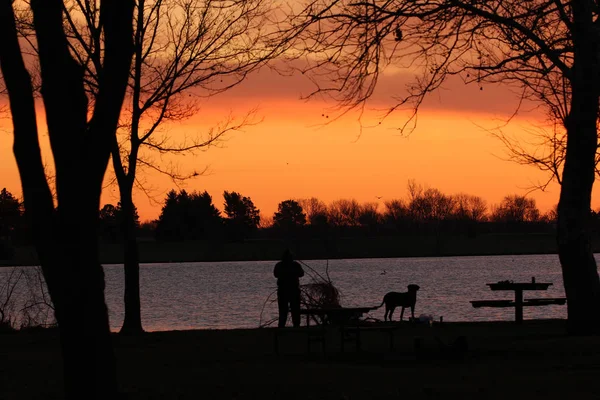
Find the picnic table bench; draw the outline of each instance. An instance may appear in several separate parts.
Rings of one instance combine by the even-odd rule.
[[[274,339],[274,345],[276,353],[279,354],[279,336],[291,333],[296,333],[305,334],[307,339],[307,351],[310,352],[312,343],[317,342],[321,343],[322,351],[326,352],[326,337],[327,331],[326,327],[331,326],[339,328],[340,332],[340,337],[341,351],[345,350],[345,342],[351,340],[355,341],[357,349],[360,348],[360,338],[359,334],[351,335],[357,331],[347,329],[358,327],[362,315],[378,307],[332,307],[330,308],[319,308],[301,309],[300,314],[306,316],[306,326],[297,328],[276,328]],[[311,328],[310,320],[315,317],[319,317],[322,323]]]
[[[310,321],[312,317],[318,316],[324,323],[338,325],[342,326],[348,324],[356,323],[362,315],[377,308],[378,307],[330,307],[326,308],[319,308],[301,309],[300,314],[306,316],[306,327],[310,326]]]
[[[299,312],[306,315],[307,328],[310,324],[310,316],[319,316],[324,324],[334,325],[338,327],[340,332],[340,348],[343,353],[345,350],[345,343],[349,341],[354,341],[357,350],[361,348],[361,340],[359,331],[360,327],[360,318],[363,314],[378,308],[376,307],[335,307],[329,308],[304,309]]]
[[[515,307],[516,302],[512,300],[474,300],[470,302],[474,308],[487,307],[494,307],[498,308],[511,307]],[[522,306],[524,307],[531,306],[558,305],[562,305],[566,304],[566,298],[544,298],[524,299]]]
[[[397,324],[393,325],[386,325],[382,326],[372,325],[364,326],[360,325],[354,326],[341,326],[341,351],[344,352],[345,348],[344,343],[347,341],[354,341],[356,350],[360,352],[362,345],[361,332],[378,332],[387,333],[389,346],[390,351],[394,350],[394,333],[401,327]]]
[[[485,284],[493,291],[503,290],[514,291],[515,295],[514,300],[507,299],[497,300],[472,300],[470,302],[474,308],[487,307],[498,308],[515,307],[515,320],[518,324],[523,322],[523,307],[555,305],[564,305],[567,299],[563,297],[553,298],[533,298],[523,299],[523,291],[528,290],[547,290],[553,283],[536,283],[534,276],[531,282],[522,282],[502,281],[495,283],[491,283]]]
[[[297,334],[306,336],[306,345],[307,353],[311,353],[312,343],[320,343],[323,354],[326,350],[326,331],[325,326],[316,326],[310,328],[306,327],[290,328],[292,327],[280,328],[275,328],[273,339],[273,345],[275,354],[280,355],[280,337],[286,335],[293,335]]]

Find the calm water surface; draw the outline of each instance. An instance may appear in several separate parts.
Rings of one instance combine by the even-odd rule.
[[[468,300],[513,298],[513,292],[490,291],[485,284],[501,280],[528,281],[534,276],[537,282],[553,282],[547,291],[526,292],[524,297],[560,297],[564,295],[560,265],[557,254],[516,256],[369,259],[315,260],[304,262],[323,275],[328,264],[329,276],[342,295],[342,306],[372,306],[381,304],[383,295],[389,291],[405,291],[408,284],[415,283],[422,287],[418,293],[415,314],[430,314],[437,318],[442,315],[445,321],[514,320],[514,308],[473,308]],[[259,326],[263,307],[262,321],[278,316],[276,304],[266,301],[277,287],[272,273],[274,262],[270,261],[253,262],[231,262],[152,264],[142,265],[140,274],[143,325],[148,330],[231,328],[251,328]],[[111,325],[115,330],[120,328],[123,316],[122,296],[123,288],[122,267],[118,265],[105,265],[107,285],[106,294],[111,316]],[[524,318],[566,318],[566,306],[547,306],[543,307],[525,307]],[[369,313],[374,318],[383,319],[384,308]],[[310,279],[307,275],[301,282],[307,284]],[[399,319],[399,309],[394,317]]]
[[[490,291],[485,284],[501,280],[530,281],[534,275],[537,282],[553,282],[547,291],[525,292],[524,297],[564,297],[559,260],[557,255],[522,255],[516,256],[497,256],[371,259],[309,260],[305,264],[323,275],[328,264],[329,276],[341,293],[343,306],[375,306],[381,303],[383,295],[389,291],[405,291],[408,284],[414,283],[422,287],[418,293],[415,314],[431,314],[437,319],[442,316],[447,321],[514,320],[514,308],[472,308],[469,300],[514,298],[513,292]],[[182,329],[226,329],[259,327],[263,306],[262,322],[277,316],[276,303],[266,301],[277,287],[272,272],[275,263],[271,261],[252,262],[217,262],[154,264],[143,264],[140,271],[142,315],[143,325],[147,331]],[[106,281],[106,298],[109,309],[112,329],[119,330],[123,317],[123,269],[121,265],[105,265]],[[566,306],[547,306],[543,307],[525,307],[524,318],[566,318]],[[382,308],[369,313],[372,318],[383,319]],[[311,279],[306,275],[300,283],[308,283]],[[0,272],[6,274],[9,269],[3,268]],[[397,309],[395,319],[400,316]]]

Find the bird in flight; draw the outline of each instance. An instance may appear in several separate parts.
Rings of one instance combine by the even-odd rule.
[[[382,196],[375,196],[378,200],[382,198]]]

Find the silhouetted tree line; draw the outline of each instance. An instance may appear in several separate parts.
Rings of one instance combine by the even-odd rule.
[[[184,190],[178,193],[172,190],[167,195],[160,215],[155,224],[155,235],[157,240],[170,241],[177,241],[195,239],[225,239],[237,241],[253,236],[260,223],[259,211],[254,205],[250,198],[233,191],[223,193],[224,203],[224,216],[213,203],[212,197],[205,191],[201,193],[194,192],[190,193]]]
[[[447,195],[436,189],[424,188],[413,183],[409,188],[409,199],[395,199],[384,201],[382,210],[376,202],[360,203],[353,199],[340,199],[327,204],[317,198],[285,200],[279,203],[277,211],[272,215],[272,222],[269,217],[261,219],[260,212],[254,205],[251,199],[236,192],[224,192],[223,214],[217,209],[208,193],[189,193],[184,190],[179,192],[171,191],[167,196],[159,218],[155,222],[155,239],[177,241],[195,239],[216,239],[239,240],[252,238],[287,237],[319,237],[333,234],[351,236],[409,234],[459,234],[472,235],[494,232],[553,232],[556,219],[555,209],[543,215],[538,209],[534,200],[518,195],[507,195],[500,204],[489,207],[481,197],[465,194]]]
[[[256,207],[250,198],[234,191],[223,192],[223,213],[215,206],[212,196],[207,192],[170,191],[166,196],[158,220],[141,223],[136,208],[135,222],[138,235],[162,241],[211,240],[239,241],[252,238],[291,237],[322,237],[331,235],[361,236],[416,234],[455,234],[471,236],[485,233],[554,232],[556,220],[556,207],[544,214],[537,208],[535,200],[518,195],[508,195],[498,204],[490,206],[480,197],[466,194],[446,195],[439,190],[410,184],[408,198],[385,200],[382,207],[376,202],[360,203],[353,199],[339,199],[328,204],[316,198],[300,199],[290,199],[280,202],[272,218],[261,218],[260,210]],[[13,246],[29,243],[28,224],[21,201],[3,188],[0,194],[0,252],[4,258],[11,258]],[[99,236],[104,241],[114,243],[120,241],[122,211],[120,203],[116,205],[105,204],[99,212]],[[591,213],[594,232],[600,233],[600,209]]]
[[[499,204],[489,207],[481,197],[465,194],[447,195],[437,189],[428,188],[410,181],[407,199],[394,199],[383,201],[383,208],[376,202],[360,203],[353,199],[340,199],[327,204],[316,198],[285,200],[279,203],[277,211],[273,215],[261,218],[260,212],[254,205],[251,199],[236,192],[224,192],[223,214],[219,211],[206,191],[202,193],[179,191],[168,192],[159,218],[151,223],[144,224],[147,235],[153,231],[156,240],[177,241],[198,239],[231,240],[237,241],[250,238],[295,237],[360,236],[412,234],[455,234],[471,236],[484,233],[554,232],[556,220],[556,208],[542,215],[537,207],[535,200],[517,195],[508,195]],[[595,226],[600,229],[600,213],[593,213]]]
[[[542,189],[554,180],[561,185],[557,208],[556,241],[568,306],[567,331],[571,334],[600,333],[600,279],[592,245],[592,189],[598,175],[599,154],[600,76],[597,72],[600,59],[598,48],[598,22],[600,11],[597,1],[522,1],[498,0],[476,1],[399,0],[395,1],[308,0],[299,2],[298,11],[280,19],[285,38],[293,37],[289,58],[314,87],[310,95],[319,99],[321,95],[334,100],[339,107],[337,116],[352,111],[361,111],[381,102],[380,85],[390,85],[383,77],[390,68],[409,72],[395,88],[386,87],[389,97],[379,123],[395,113],[400,119],[391,123],[402,133],[407,134],[416,129],[419,112],[431,96],[436,96],[445,85],[455,80],[482,90],[488,85],[510,85],[516,95],[514,115],[533,104],[543,110],[549,124],[536,128],[529,141],[522,135],[495,134],[507,147],[511,159],[522,164],[533,165],[549,175]],[[501,211],[502,222],[512,216]]]

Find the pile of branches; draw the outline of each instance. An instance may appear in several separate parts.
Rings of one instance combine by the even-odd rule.
[[[51,328],[56,326],[56,321],[54,317],[54,308],[48,293],[41,268],[37,267],[21,267],[9,268],[8,272],[0,271],[0,332],[10,332],[20,330],[39,328]]]
[[[305,273],[305,277],[309,277],[309,282],[300,286],[301,295],[300,303],[302,308],[330,308],[341,307],[341,295],[338,289],[334,285],[329,275],[328,264],[328,260],[324,275],[320,273],[302,261],[297,261],[303,265]],[[265,302],[261,311],[260,318],[259,327],[267,327],[278,321],[278,317],[272,318],[263,322],[263,315],[266,305],[277,302],[277,289],[270,293]],[[313,316],[313,321],[317,324],[321,324],[325,322],[319,316]]]

